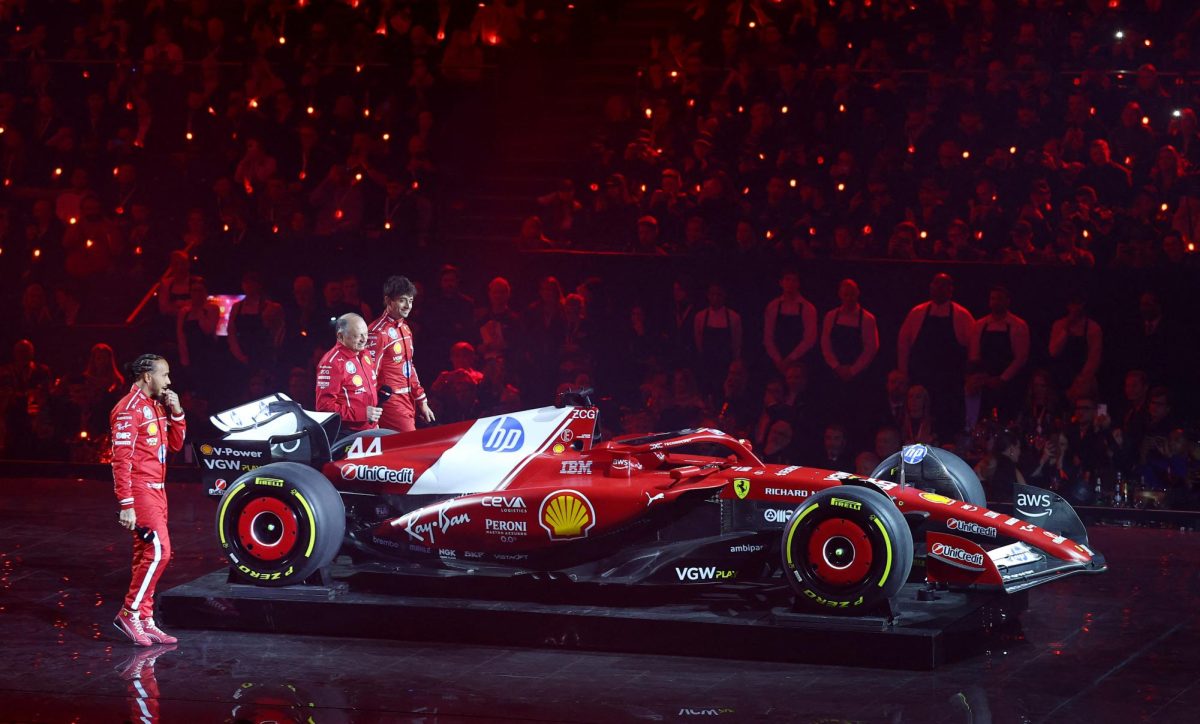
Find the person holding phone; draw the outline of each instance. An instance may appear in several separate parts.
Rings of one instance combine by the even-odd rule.
[[[178,395],[170,388],[170,367],[163,357],[155,354],[142,354],[129,365],[133,382],[129,392],[115,405],[110,414],[114,487],[119,506],[118,523],[133,534],[133,561],[131,582],[122,607],[113,625],[138,646],[176,643],[177,639],[158,628],[153,617],[153,601],[156,585],[171,558],[171,547],[167,524],[167,501],[165,486],[167,453],[181,451],[186,433],[186,421]]]

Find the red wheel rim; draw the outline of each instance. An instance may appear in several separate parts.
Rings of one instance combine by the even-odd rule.
[[[815,575],[825,582],[835,586],[847,586],[859,583],[868,575],[873,560],[870,542],[864,530],[852,521],[840,518],[834,518],[822,522],[814,530],[808,542],[808,560]]]
[[[299,525],[295,513],[281,500],[269,497],[261,497],[250,501],[241,512],[238,522],[238,536],[244,550],[259,560],[272,561],[281,559],[293,549],[299,535]]]

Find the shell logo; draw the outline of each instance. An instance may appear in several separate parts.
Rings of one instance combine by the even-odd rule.
[[[945,505],[950,505],[955,503],[956,501],[948,497],[933,493],[923,492],[919,496],[929,502]]]
[[[200,447],[200,451],[202,455],[208,456],[213,454],[213,449],[211,445],[207,444],[202,444]]]
[[[354,375],[352,379],[352,383],[356,386],[361,386],[363,383],[363,378],[359,375]]]
[[[149,435],[155,435],[158,431],[158,427],[156,423],[152,422],[148,426],[147,431]]]
[[[401,342],[395,342],[393,345],[393,352],[396,354],[401,354],[403,348]]]
[[[543,500],[539,512],[539,523],[548,532],[550,540],[571,540],[587,537],[588,531],[595,526],[595,514],[593,506],[584,495],[574,490],[559,490],[549,495]]]

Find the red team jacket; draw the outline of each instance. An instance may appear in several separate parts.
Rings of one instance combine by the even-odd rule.
[[[165,479],[167,451],[176,452],[182,449],[186,430],[185,416],[169,416],[163,404],[147,396],[134,384],[128,394],[117,403],[110,414],[110,426],[112,437],[112,463],[115,493],[122,510],[134,508],[135,483],[140,493],[142,486],[154,490],[162,490]]]
[[[366,423],[366,406],[377,406],[377,380],[375,367],[368,350],[358,353],[338,342],[318,363],[316,374],[316,407],[318,411],[338,413],[341,417],[343,430],[356,431],[377,428],[377,423]]]
[[[410,411],[415,409],[417,403],[426,398],[426,393],[421,384],[413,362],[413,340],[411,330],[404,319],[394,319],[386,312],[369,326],[367,348],[376,362],[379,386],[388,385],[393,389],[394,399],[401,400],[402,407]]]

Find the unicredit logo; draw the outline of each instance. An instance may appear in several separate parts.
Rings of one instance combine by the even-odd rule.
[[[955,560],[975,566],[983,567],[984,559],[983,554],[977,553],[969,553],[963,549],[941,543],[934,543],[931,549],[931,554],[937,556],[952,560]]]
[[[949,518],[946,524],[948,529],[966,533],[989,537],[997,537],[997,530],[995,527],[982,526],[973,522],[960,520],[955,518]]]
[[[409,484],[413,483],[413,468],[391,469],[381,465],[370,466],[366,465],[346,465],[341,470],[341,475],[344,480],[349,481],[376,482]]]
[[[502,417],[493,421],[485,430],[482,440],[482,450],[489,452],[502,452],[518,450],[522,447],[524,440],[524,433],[523,428],[519,421],[510,417]]]

